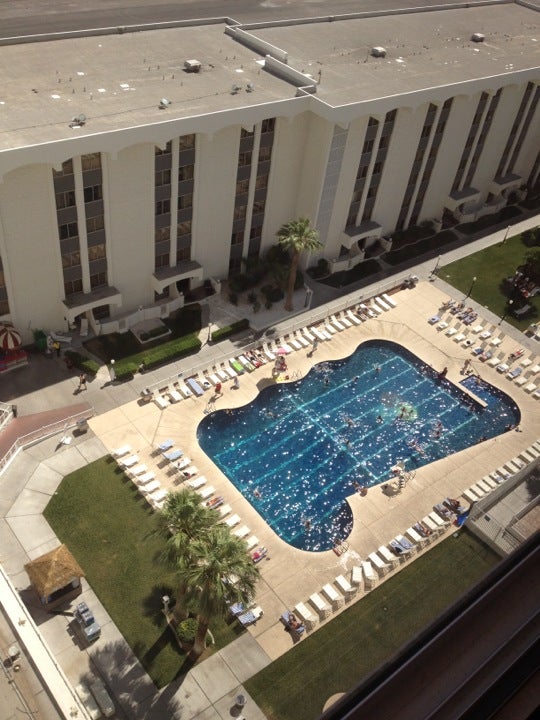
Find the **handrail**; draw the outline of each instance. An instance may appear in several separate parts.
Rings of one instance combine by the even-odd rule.
[[[75,426],[78,421],[90,418],[95,414],[93,408],[90,408],[53,423],[41,427],[16,439],[15,441],[5,454],[0,459],[0,476],[5,470],[20,450],[44,439]]]

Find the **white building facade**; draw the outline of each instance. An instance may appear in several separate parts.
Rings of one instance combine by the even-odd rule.
[[[504,208],[512,194],[538,185],[540,170],[540,14],[523,3],[499,3],[411,13],[369,14],[297,25],[241,26],[228,22],[72,38],[0,47],[0,70],[11,77],[0,98],[0,319],[12,321],[30,342],[32,328],[63,329],[85,317],[94,332],[125,331],[143,315],[165,317],[206,281],[216,282],[240,271],[242,259],[261,257],[276,241],[276,232],[286,220],[308,215],[325,245],[320,255],[336,270],[354,266],[373,242],[387,243],[393,232],[428,221],[471,220]],[[201,72],[185,71],[184,62],[197,57]]]

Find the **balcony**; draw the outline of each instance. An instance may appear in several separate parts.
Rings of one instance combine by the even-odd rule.
[[[181,280],[190,279],[194,279],[202,282],[203,278],[203,267],[196,261],[179,262],[175,267],[163,267],[155,270],[151,278],[152,288],[156,293],[161,294],[165,288]]]
[[[116,288],[109,286],[103,286],[95,289],[88,293],[77,293],[69,296],[62,301],[66,309],[65,311],[68,322],[74,322],[76,317],[103,305],[111,305],[122,306],[122,295]]]
[[[355,243],[366,238],[380,239],[382,235],[382,226],[374,221],[367,221],[358,226],[348,226],[341,235],[341,241],[342,245],[351,250]]]
[[[491,183],[488,191],[494,195],[501,195],[504,193],[506,196],[510,190],[514,190],[524,183],[524,181],[521,175],[516,175],[513,173],[508,173],[508,175],[496,177]]]
[[[445,207],[452,212],[456,211],[460,206],[466,203],[467,205],[479,202],[482,192],[472,187],[467,187],[460,191],[451,192],[445,203]]]

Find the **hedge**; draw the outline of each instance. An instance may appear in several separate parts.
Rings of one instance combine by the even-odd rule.
[[[217,342],[225,338],[235,334],[239,332],[249,328],[249,320],[245,318],[230,325],[222,327],[212,332],[211,337],[212,342]]]
[[[415,260],[424,254],[441,249],[446,245],[457,241],[458,237],[452,230],[446,230],[410,245],[403,246],[396,250],[391,250],[383,256],[383,260],[392,266],[400,264],[404,262]]]
[[[98,372],[99,364],[94,360],[72,350],[66,350],[64,353],[64,357],[68,358],[73,365],[88,374],[94,375]]]
[[[201,342],[196,334],[190,334],[142,351],[123,360],[118,360],[115,365],[115,373],[118,380],[129,380],[142,365],[147,370],[192,353],[200,351]]]

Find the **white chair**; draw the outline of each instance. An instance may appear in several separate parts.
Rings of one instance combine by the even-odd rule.
[[[356,325],[360,325],[362,324],[362,320],[355,314],[350,309],[346,312],[348,317],[352,322],[352,323]]]
[[[399,559],[385,546],[380,546],[377,551],[379,555],[391,568],[395,568],[399,563]]]
[[[372,563],[380,577],[382,577],[390,572],[391,568],[388,564],[383,561],[375,552],[368,555],[368,560]]]
[[[246,541],[247,549],[250,550],[259,545],[260,543],[259,539],[254,535],[251,535]]]
[[[127,468],[127,472],[130,477],[135,477],[142,474],[147,473],[148,469],[146,464],[140,464],[128,469]]]
[[[324,619],[331,615],[331,609],[320,596],[316,592],[310,596],[309,600],[319,614],[320,618]]]
[[[354,594],[357,592],[357,586],[352,586],[349,582],[343,575],[340,575],[335,578],[335,583],[345,596],[347,600]]]
[[[126,468],[132,467],[139,463],[139,459],[138,455],[134,454],[134,455],[129,456],[126,458],[120,458],[118,461],[119,464]]]
[[[425,547],[428,543],[428,538],[420,535],[414,528],[410,527],[405,531],[405,535],[415,544],[421,548]]]
[[[339,321],[335,315],[330,316],[330,324],[336,329],[341,332],[345,329],[345,326]]]
[[[385,311],[389,311],[390,309],[390,305],[385,302],[380,296],[377,296],[374,300],[375,303],[381,308]]]
[[[157,406],[162,410],[166,409],[169,405],[169,401],[164,396],[160,395],[155,395],[153,399]]]
[[[183,398],[182,396],[175,387],[176,386],[173,385],[169,386],[168,392],[170,399],[172,403],[180,402]]]
[[[134,477],[134,481],[138,486],[142,487],[149,484],[149,483],[154,481],[156,477],[154,473],[150,471]]]
[[[183,383],[180,383],[178,387],[180,392],[186,399],[192,396],[193,394],[191,390]]]
[[[146,495],[152,493],[157,490],[160,489],[161,485],[160,480],[154,479],[149,482],[145,484],[139,484],[139,488],[140,492]]]
[[[130,444],[126,444],[114,450],[113,449],[112,454],[115,458],[119,458],[132,452]]]
[[[365,582],[365,586],[366,590],[371,589],[376,585],[378,579],[376,575],[370,562],[368,561],[361,561],[362,570],[364,575]]]
[[[300,602],[294,608],[295,613],[299,616],[306,628],[306,630],[310,630],[314,628],[317,623],[317,618],[311,612],[304,604]]]
[[[234,531],[233,530],[233,535],[241,539],[245,539],[250,532],[250,529],[245,525],[244,525]]]
[[[385,293],[384,292],[381,296],[390,306],[394,308],[397,307],[397,303],[392,297]]]
[[[204,476],[200,476],[200,477],[190,480],[186,483],[189,487],[195,490],[203,486],[206,482],[206,477]]]
[[[231,506],[228,504],[226,504],[219,507],[218,510],[220,514],[221,518],[225,518],[232,510]]]
[[[361,589],[363,584],[363,579],[362,570],[361,566],[353,566],[351,573],[351,583]]]
[[[334,609],[337,609],[343,606],[344,601],[344,597],[339,595],[332,585],[328,584],[323,586],[322,591],[329,601]]]
[[[225,521],[225,524],[230,528],[234,527],[236,525],[240,522],[240,518],[236,513],[229,518]]]
[[[201,490],[197,491],[200,496],[204,499],[208,499],[215,492],[215,488],[211,485]]]

